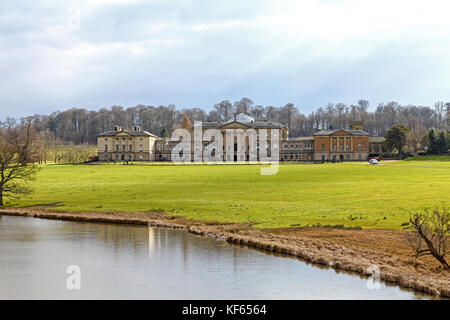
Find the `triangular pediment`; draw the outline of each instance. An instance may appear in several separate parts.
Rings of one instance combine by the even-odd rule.
[[[346,131],[347,130],[339,130],[331,134],[331,136],[345,136],[352,135],[351,133]]]
[[[122,131],[118,133],[115,135],[118,137],[128,137],[132,136],[132,135],[125,131]]]
[[[251,128],[251,127],[243,123],[242,123],[236,121],[232,121],[234,122],[227,123],[221,126],[220,129],[246,129]]]

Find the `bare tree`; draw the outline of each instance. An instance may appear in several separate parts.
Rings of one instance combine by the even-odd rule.
[[[417,155],[420,149],[421,150],[425,145],[426,138],[425,136],[427,132],[426,128],[415,118],[412,118],[408,123],[409,131],[407,135],[407,143],[409,151],[410,151],[415,155]]]
[[[23,152],[29,152],[21,146],[12,144],[3,139],[0,142],[0,206],[4,206],[4,198],[17,199],[21,195],[26,194],[31,192],[31,189],[26,186],[24,182],[32,180],[40,168],[32,164],[28,164],[25,160],[30,158]]]
[[[214,107],[218,114],[220,114],[222,118],[224,121],[228,121],[231,117],[233,113],[233,106],[230,101],[226,100],[224,100],[214,106]]]
[[[295,115],[298,114],[298,110],[293,103],[289,103],[280,109],[281,122],[282,122],[287,125],[288,129],[292,129],[292,122]]]
[[[443,126],[444,120],[444,113],[445,109],[444,102],[441,101],[434,103],[434,107],[437,119],[438,127],[440,130]]]
[[[253,101],[248,98],[243,97],[240,101],[238,101],[234,102],[234,106],[235,114],[244,114],[249,115],[252,107],[253,105]]]
[[[409,240],[414,250],[416,259],[422,256],[430,255],[440,262],[440,263],[446,270],[450,270],[450,266],[446,259],[446,255],[450,252],[449,240],[450,226],[450,211],[444,207],[442,211],[436,208],[431,213],[429,209],[426,209],[422,212],[414,214],[410,219],[410,228],[414,230],[414,236]]]
[[[261,105],[256,105],[258,106],[254,106],[251,110],[250,115],[254,118],[258,120],[258,119],[262,119],[264,112],[264,107]]]
[[[207,114],[199,108],[192,108],[177,110],[174,105],[161,106],[157,107],[142,104],[126,108],[115,106],[94,111],[77,108],[55,112],[49,115],[35,115],[22,119],[14,119],[10,118],[0,123],[0,135],[8,139],[10,130],[26,124],[23,128],[36,135],[44,131],[49,131],[64,144],[70,143],[77,144],[95,144],[97,135],[105,131],[111,130],[116,124],[124,128],[131,128],[135,125],[139,125],[148,132],[159,133],[164,127],[169,131],[180,123],[186,111],[192,120],[227,121],[231,120],[234,114],[245,113],[257,119],[265,118],[271,121],[275,121],[289,127],[294,136],[309,135],[318,130],[329,128],[345,128],[353,121],[362,121],[364,125],[364,130],[371,134],[382,136],[392,127],[398,125],[407,126],[411,119],[417,119],[427,130],[434,128],[447,131],[450,127],[450,102],[439,102],[432,106],[411,105],[403,106],[395,102],[381,103],[373,111],[369,111],[369,102],[365,100],[360,100],[353,104],[333,103],[321,107],[305,116],[305,120],[293,122],[295,118],[302,115],[296,109],[289,118],[289,110],[284,107],[278,108],[270,106],[253,106],[253,102],[247,98],[242,98],[233,105],[230,101],[225,100],[215,105],[213,112]],[[22,140],[22,145],[26,147],[26,142]]]

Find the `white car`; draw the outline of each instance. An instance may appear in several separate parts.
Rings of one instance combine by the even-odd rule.
[[[371,165],[377,165],[380,163],[375,159],[370,159],[369,162]]]

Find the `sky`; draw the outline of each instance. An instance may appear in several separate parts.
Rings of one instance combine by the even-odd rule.
[[[84,0],[76,1],[0,0],[0,119],[52,112],[77,107],[93,110],[114,105],[131,106],[142,104],[155,106],[173,104],[180,108],[199,107],[209,111],[215,103],[226,99],[234,101],[246,96],[261,105],[281,106],[293,102],[301,112],[307,113],[330,102],[354,103],[361,98],[370,100],[372,108],[382,102],[396,101],[402,104],[431,105],[436,101],[450,101],[450,5],[447,0],[302,0],[229,0],[223,1],[201,0]]]

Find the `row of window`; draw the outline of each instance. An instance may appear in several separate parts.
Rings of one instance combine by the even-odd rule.
[[[332,147],[332,151],[337,151],[337,144],[333,144]],[[343,144],[340,144],[339,147],[339,151],[344,151],[344,146]],[[360,151],[362,151],[362,145],[360,144],[357,145],[357,150]],[[348,144],[345,145],[346,146],[345,150],[348,152],[349,151],[351,146]],[[322,151],[325,151],[325,144],[322,144],[321,147],[322,147]]]
[[[132,139],[134,138],[122,138],[122,141],[126,141],[128,139],[130,141],[134,140]],[[115,138],[116,141],[118,141],[121,139],[119,138]],[[109,139],[107,138],[105,138],[105,141],[109,141]],[[138,140],[142,141],[145,139],[141,138]]]
[[[120,151],[120,146],[118,145],[115,146],[115,151]],[[128,151],[133,151],[133,146],[131,145],[128,146]],[[122,151],[126,151],[126,145],[122,145]],[[139,147],[139,150],[142,151],[143,151],[143,147],[142,143]],[[105,152],[108,152],[108,145],[105,145]]]
[[[115,155],[111,157],[107,155],[100,157],[100,160],[109,161],[109,160],[113,160],[120,161],[120,160],[125,161],[129,161],[133,160],[133,159],[132,155]],[[140,155],[136,158],[139,160],[143,160],[145,158],[141,155]]]
[[[311,156],[310,155],[300,154],[292,154],[290,155],[283,155],[281,159],[285,161],[309,161],[311,160]]]
[[[350,141],[351,139],[351,137],[340,137],[339,138],[340,141],[344,141],[344,138],[345,138],[346,141]],[[337,141],[337,137],[332,137],[333,142],[334,141]],[[359,141],[363,138],[360,136],[358,137],[357,137]],[[321,140],[324,141],[325,141],[325,137],[322,137]]]
[[[299,144],[301,145],[297,144],[284,144],[283,149],[286,150],[297,150],[302,149],[300,150],[311,149],[312,147],[312,142],[307,142],[309,143]]]

